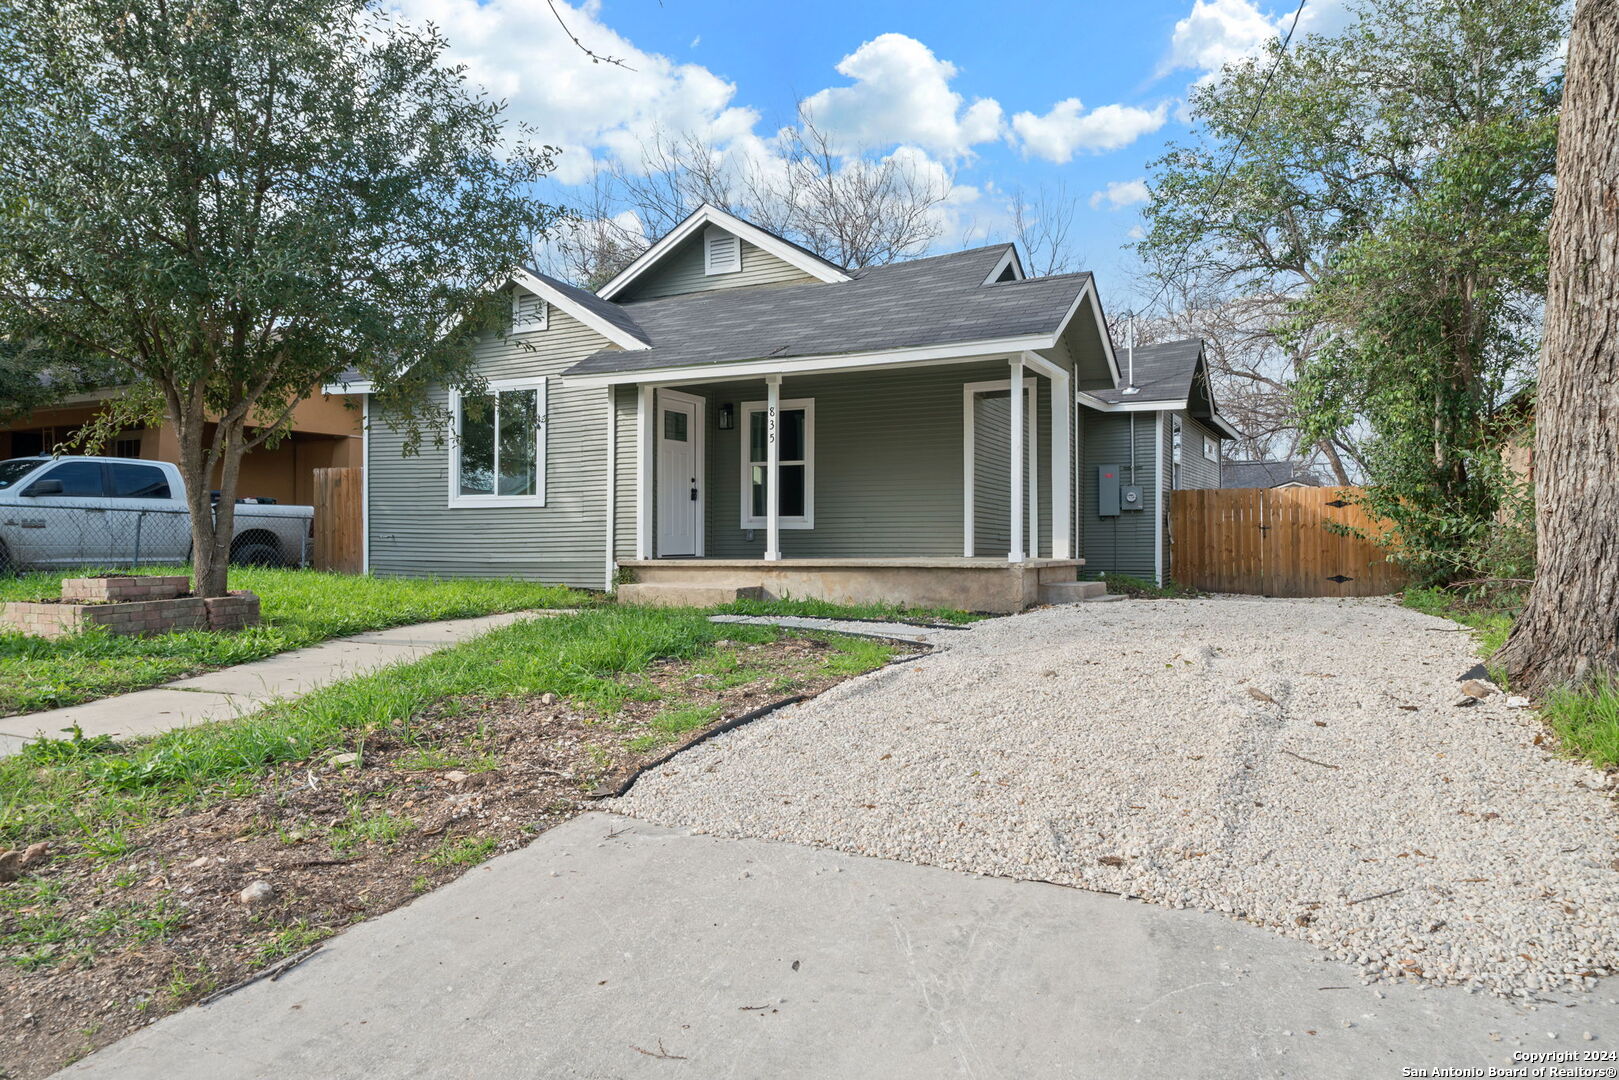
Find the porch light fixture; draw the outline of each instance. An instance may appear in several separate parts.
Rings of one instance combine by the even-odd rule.
[[[732,430],[735,426],[735,406],[730,403],[724,403],[719,406],[717,413],[717,422],[719,430]]]

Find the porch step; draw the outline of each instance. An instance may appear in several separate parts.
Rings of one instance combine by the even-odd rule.
[[[764,590],[758,586],[729,586],[706,584],[671,582],[635,583],[620,585],[617,590],[618,603],[631,605],[665,607],[709,607],[728,603],[743,599],[764,599]]]
[[[1039,598],[1042,604],[1063,604],[1104,599],[1106,595],[1106,583],[1098,581],[1066,581],[1040,585]]]

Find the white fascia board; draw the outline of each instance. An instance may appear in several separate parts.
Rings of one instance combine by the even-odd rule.
[[[641,351],[651,347],[648,343],[609,322],[526,270],[519,268],[514,272],[511,280],[565,311],[610,341],[629,351]]]
[[[1239,439],[1243,437],[1241,432],[1233,425],[1222,416],[1219,412],[1215,411],[1211,415],[1212,422],[1224,432],[1229,437],[1233,439]]]
[[[1115,403],[1102,400],[1082,391],[1076,391],[1075,398],[1078,403],[1094,410],[1107,413],[1174,411],[1185,411],[1189,403],[1185,400],[1154,400],[1121,402]]]
[[[1027,279],[1017,253],[1015,245],[1011,245],[984,280],[982,284],[987,286],[998,283],[997,279],[1010,266],[1014,272],[1014,281],[1022,281]]]
[[[323,385],[322,393],[326,395],[367,395],[375,392],[374,382],[367,380],[358,380],[350,383],[332,383]]]
[[[561,376],[566,383],[582,387],[617,385],[679,385],[775,374],[786,375],[892,366],[961,363],[990,360],[1003,360],[1012,354],[1055,346],[1050,335],[1031,335],[1022,337],[945,345],[914,347],[883,352],[833,355],[589,374]]]
[[[1123,379],[1115,356],[1111,339],[1096,291],[1094,275],[1087,282],[1085,287],[1075,299],[1061,321],[1053,337],[1053,341],[1060,338],[1075,314],[1086,301],[1090,301],[1098,330],[1115,385]]]
[[[603,299],[611,299],[663,258],[671,250],[706,225],[714,224],[816,278],[824,282],[844,282],[850,280],[849,276],[826,262],[808,254],[737,217],[705,202],[681,223],[651,246],[632,263],[596,292]]]

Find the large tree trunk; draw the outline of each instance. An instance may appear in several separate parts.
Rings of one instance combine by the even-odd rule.
[[[228,430],[216,428],[212,447],[204,437],[206,418],[200,399],[185,403],[177,416],[171,406],[170,417],[178,432],[180,448],[178,467],[185,482],[192,537],[192,565],[195,595],[207,597],[224,596],[228,591],[228,575],[231,541],[234,534],[234,502],[241,461],[243,432],[239,423],[228,425]],[[214,466],[220,466],[220,496],[216,506],[211,498]]]
[[[1619,0],[1580,0],[1574,16],[1559,133],[1556,194],[1550,233],[1550,273],[1543,354],[1536,405],[1537,574],[1527,607],[1499,656],[1515,685],[1534,691],[1619,673]]]

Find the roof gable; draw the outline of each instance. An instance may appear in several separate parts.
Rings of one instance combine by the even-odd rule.
[[[705,202],[676,227],[649,247],[643,254],[600,289],[597,294],[602,299],[628,299],[631,286],[677,255],[692,238],[700,239],[706,227],[715,226],[740,239],[744,246],[744,263],[748,245],[820,282],[846,282],[851,276],[841,268],[797,245]],[[697,257],[701,259],[700,245]]]
[[[617,346],[627,350],[644,350],[650,348],[651,340],[623,308],[559,280],[533,270],[519,268],[512,276],[513,283],[538,295],[570,314]]]

